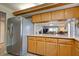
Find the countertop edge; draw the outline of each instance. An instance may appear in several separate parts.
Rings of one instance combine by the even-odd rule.
[[[51,36],[39,35],[27,35],[27,37],[49,37],[47,38],[51,37],[49,38],[55,38],[66,39],[72,39],[78,41],[79,41],[79,38],[75,37],[68,37],[64,36],[66,37],[61,36],[63,37],[59,36]]]

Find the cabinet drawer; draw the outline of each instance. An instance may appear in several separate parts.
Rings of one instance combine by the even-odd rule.
[[[30,40],[36,40],[36,37],[31,37],[33,36],[27,38]]]
[[[53,38],[46,38],[46,42],[57,43],[57,39]]]
[[[58,39],[58,43],[65,44],[73,44],[75,42],[71,39]]]
[[[78,49],[79,47],[79,41],[75,41],[75,45]]]
[[[36,37],[36,40],[39,41],[45,41],[45,38],[43,37]]]

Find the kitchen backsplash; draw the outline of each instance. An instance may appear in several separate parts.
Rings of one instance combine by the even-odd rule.
[[[35,23],[34,26],[34,34],[39,34],[40,29],[42,31],[44,25],[47,25],[49,23]]]
[[[52,22],[42,23],[35,23],[34,26],[34,34],[39,34],[39,31],[42,31],[44,26],[65,26],[66,22],[64,21],[59,21],[61,22],[57,21],[50,21]],[[67,31],[67,26],[66,29]]]
[[[79,35],[78,33],[76,34],[75,34],[77,29],[77,32],[79,28],[75,29],[75,20],[74,22],[75,18],[71,18],[73,19],[69,19],[66,21],[53,21],[45,23],[35,23],[34,26],[34,34],[38,34],[40,33],[38,32],[43,30],[43,26],[65,26],[65,30],[69,31],[68,32],[68,36],[70,37],[74,37]]]
[[[78,37],[79,37],[79,19],[76,20],[75,29],[76,29],[75,32],[75,36]]]

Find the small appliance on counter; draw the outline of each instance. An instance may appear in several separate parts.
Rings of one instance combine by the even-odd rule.
[[[43,28],[43,33],[46,34],[56,34],[57,33],[59,28],[57,27],[59,26],[46,26],[44,27]]]
[[[48,32],[48,28],[47,27],[43,27],[43,34],[47,34]]]

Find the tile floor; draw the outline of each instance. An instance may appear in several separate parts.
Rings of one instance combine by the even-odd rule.
[[[36,56],[38,55],[30,54],[32,53],[27,53],[26,57],[27,56]],[[2,55],[5,56],[14,56],[10,54],[4,54],[6,55]]]

